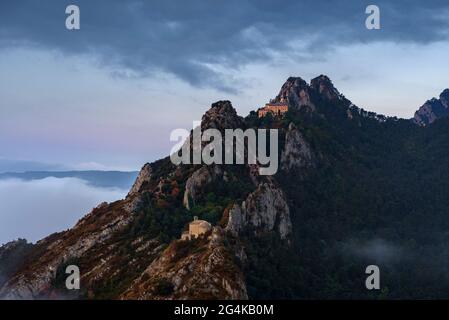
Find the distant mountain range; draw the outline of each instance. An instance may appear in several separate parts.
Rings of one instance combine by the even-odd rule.
[[[93,170],[91,171],[41,171],[19,172],[14,172],[0,173],[0,179],[20,179],[28,181],[29,180],[38,180],[51,177],[58,178],[76,178],[81,179],[96,187],[111,188],[129,189],[132,185],[138,175],[137,171],[128,172],[116,171],[103,171]]]

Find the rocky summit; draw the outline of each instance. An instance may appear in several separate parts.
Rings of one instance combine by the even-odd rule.
[[[279,169],[274,176],[258,175],[258,164],[225,165],[173,164],[169,157],[144,165],[126,198],[112,203],[102,203],[85,216],[72,229],[50,235],[33,245],[22,239],[0,247],[0,299],[288,299],[333,298],[344,299],[449,298],[449,283],[447,279],[449,245],[449,169],[449,89],[444,90],[438,99],[430,100],[418,110],[412,120],[383,116],[357,107],[342,95],[327,76],[321,75],[308,82],[298,77],[289,77],[271,103],[272,108],[287,107],[281,112],[251,113],[243,119],[228,100],[214,103],[202,118],[201,129],[279,129]],[[377,264],[382,271],[382,289],[370,291],[364,287],[366,266]],[[70,291],[65,287],[66,269],[70,265],[78,266],[81,273],[81,289]],[[193,221],[199,221],[210,228],[200,229]],[[185,232],[199,236],[180,239]]]
[[[449,117],[449,89],[446,89],[440,94],[439,99],[435,98],[429,100],[415,113],[414,120],[418,125],[424,126],[432,123],[441,118]]]

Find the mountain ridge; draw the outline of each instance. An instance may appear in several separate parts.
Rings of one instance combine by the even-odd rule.
[[[176,299],[317,298],[396,298],[447,297],[449,285],[432,276],[443,274],[446,269],[448,221],[445,214],[449,205],[445,191],[449,189],[449,154],[446,150],[449,133],[449,119],[438,120],[424,130],[409,120],[385,117],[356,107],[335,88],[328,77],[321,75],[308,84],[299,77],[287,79],[275,100],[288,102],[290,109],[284,117],[258,117],[254,111],[244,118],[239,117],[229,101],[215,102],[203,117],[201,128],[277,128],[280,132],[280,170],[275,176],[259,176],[256,165],[173,165],[169,157],[144,165],[126,198],[109,204],[101,204],[69,230],[51,235],[37,243],[13,272],[0,290],[0,297],[8,298]],[[364,265],[378,263],[385,272],[383,280],[386,284],[379,293],[364,290]],[[179,240],[182,231],[194,216],[209,221],[214,228],[203,236],[190,241]],[[70,264],[80,265],[83,289],[68,296],[63,286],[64,268]],[[396,260],[384,253],[393,252],[409,266],[409,274],[401,274]],[[416,280],[427,285],[416,290]],[[424,268],[432,269],[432,274],[419,272]],[[374,256],[368,249],[375,244]]]

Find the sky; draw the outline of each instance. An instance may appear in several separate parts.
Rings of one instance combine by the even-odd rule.
[[[230,100],[242,117],[275,96],[288,76],[299,76],[308,81],[321,74],[327,74],[343,94],[359,107],[384,114],[408,118],[427,100],[449,87],[449,1],[376,1],[344,0],[336,1],[264,0],[190,1],[94,0],[1,0],[0,5],[0,170],[66,169],[137,170],[145,163],[167,155],[174,143],[169,140],[170,132],[177,128],[190,128],[216,100]],[[78,5],[81,13],[81,30],[67,30],[65,9],[70,4]],[[371,4],[379,6],[381,27],[378,31],[365,29],[366,7]]]

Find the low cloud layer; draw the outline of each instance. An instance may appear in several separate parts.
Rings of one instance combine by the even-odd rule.
[[[368,241],[359,242],[361,241],[351,240],[346,242],[342,244],[341,250],[344,255],[349,256],[357,257],[357,258],[373,262],[374,263],[387,263],[396,262],[400,259],[403,254],[402,249],[398,246],[392,243],[380,238],[376,238]]]
[[[30,241],[36,241],[54,232],[62,231],[71,227],[83,216],[100,203],[104,201],[113,201],[123,198],[126,194],[127,190],[96,188],[89,185],[84,181],[74,178],[47,178],[42,180],[24,181],[15,179],[9,180],[0,180],[0,244],[19,238],[25,238]]]

